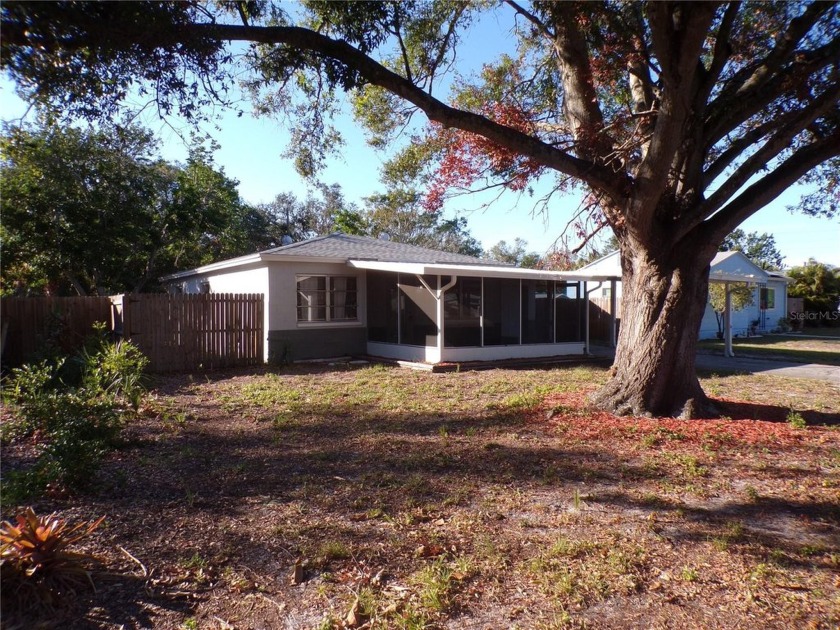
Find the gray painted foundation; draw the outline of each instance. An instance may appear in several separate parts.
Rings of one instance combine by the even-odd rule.
[[[268,331],[268,362],[273,364],[299,360],[326,358],[348,355],[361,355],[366,354],[367,336],[365,327],[356,327],[352,328],[320,328]]]

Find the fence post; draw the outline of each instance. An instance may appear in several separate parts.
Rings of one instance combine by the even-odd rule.
[[[131,333],[130,320],[130,302],[126,293],[110,297],[111,305],[111,331],[115,338],[130,340]]]

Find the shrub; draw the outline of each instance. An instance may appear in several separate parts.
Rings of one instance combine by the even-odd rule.
[[[6,521],[0,524],[0,576],[4,613],[26,617],[51,611],[62,596],[73,595],[78,588],[92,582],[90,572],[86,565],[93,559],[90,555],[68,550],[71,546],[90,534],[103,522],[105,516],[92,523],[79,523],[73,526],[53,514],[46,517],[38,517],[30,506],[15,518],[16,524]]]
[[[83,488],[91,482],[104,455],[115,446],[125,421],[127,404],[137,410],[144,392],[143,373],[148,361],[137,348],[128,342],[110,343],[100,327],[95,331],[78,355],[24,366],[13,371],[7,397],[16,407],[16,419],[4,426],[3,439],[17,439],[38,432],[40,440],[40,452],[36,464],[27,471],[9,474],[5,497],[17,500],[43,492],[53,483],[71,488]]]
[[[84,371],[84,387],[126,400],[136,410],[145,391],[144,371],[148,364],[148,360],[137,347],[129,342],[119,341],[115,343],[105,343],[93,353],[83,350]]]
[[[804,429],[807,427],[807,423],[804,417],[800,413],[790,409],[786,419],[788,423],[792,428],[797,429]]]

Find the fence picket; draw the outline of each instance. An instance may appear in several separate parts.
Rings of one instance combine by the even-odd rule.
[[[114,332],[122,332],[123,337],[134,342],[150,360],[149,371],[160,372],[182,371],[203,368],[253,365],[262,364],[264,343],[264,296],[260,294],[219,294],[185,295],[141,294],[110,297],[54,298],[3,298],[0,307],[3,322],[9,322],[3,349],[3,361],[12,367],[28,360],[43,344],[55,317],[60,323],[62,333],[58,341],[64,350],[71,351],[77,349],[96,321],[103,322]]]

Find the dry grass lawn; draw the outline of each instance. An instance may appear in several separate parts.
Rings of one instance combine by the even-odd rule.
[[[108,515],[86,545],[104,561],[93,593],[82,593],[50,617],[61,628],[526,628],[837,628],[840,620],[840,390],[830,384],[772,377],[716,376],[703,379],[705,389],[725,406],[729,419],[685,422],[612,417],[586,409],[586,394],[605,378],[604,369],[592,367],[429,374],[379,366],[336,365],[160,378],[140,416],[128,429],[128,444],[109,459],[94,494],[41,499],[35,509],[79,520]],[[5,445],[3,471],[24,465],[30,444]]]

